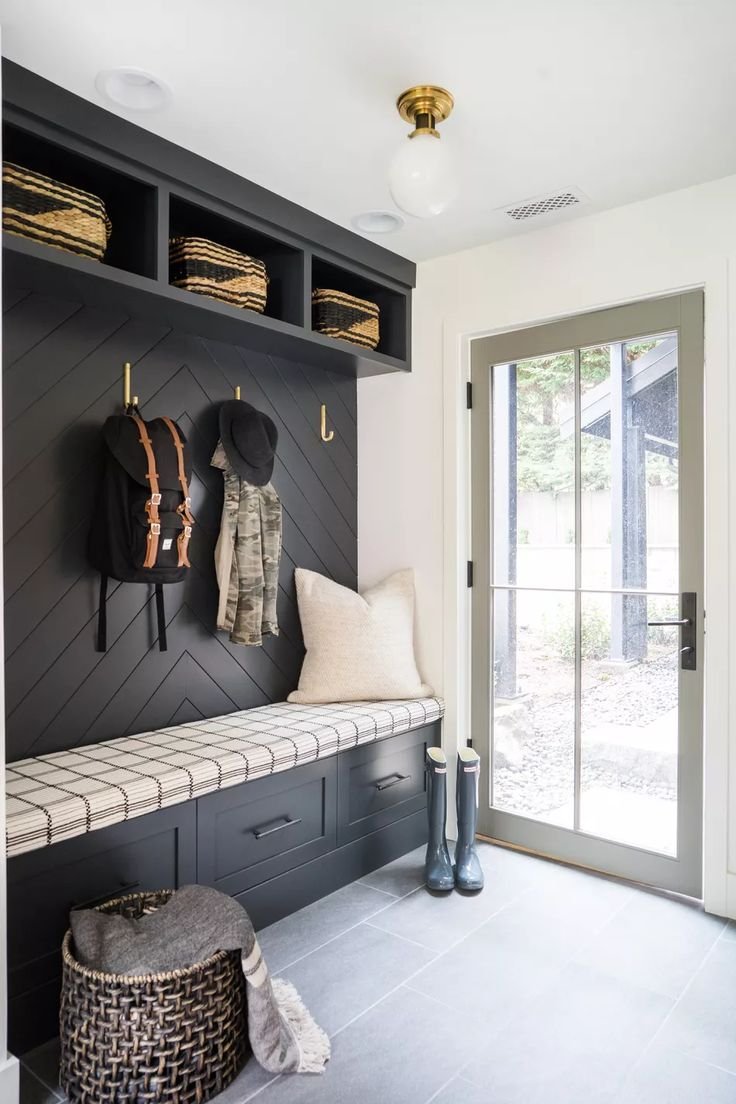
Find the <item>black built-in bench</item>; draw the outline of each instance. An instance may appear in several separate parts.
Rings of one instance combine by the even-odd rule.
[[[281,703],[210,720],[18,762],[8,766],[9,942],[10,1041],[13,1051],[20,1054],[57,1034],[61,941],[71,907],[96,903],[138,889],[168,888],[194,882],[213,886],[241,901],[259,929],[420,845],[426,840],[424,756],[427,746],[439,744],[443,704],[434,698],[421,701],[306,707]]]

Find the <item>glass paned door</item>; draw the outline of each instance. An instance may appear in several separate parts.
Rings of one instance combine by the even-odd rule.
[[[702,294],[690,294],[614,309],[473,343],[473,710],[473,744],[487,752],[479,830],[491,837],[682,892],[700,895],[702,739]]]

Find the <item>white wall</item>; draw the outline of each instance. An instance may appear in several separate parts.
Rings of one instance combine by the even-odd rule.
[[[423,674],[448,699],[447,744],[467,739],[466,680],[466,599],[461,582],[467,552],[467,514],[465,493],[466,417],[462,409],[468,335],[503,331],[618,303],[703,285],[706,295],[706,604],[708,620],[706,681],[705,884],[707,908],[736,916],[736,814],[728,816],[728,791],[736,797],[736,752],[729,780],[729,746],[736,748],[736,695],[729,701],[728,686],[736,673],[736,647],[728,649],[736,624],[736,578],[730,571],[729,543],[736,520],[736,480],[731,481],[729,424],[736,425],[736,388],[729,390],[729,378],[735,369],[732,333],[736,332],[736,176],[419,264],[414,310],[413,373],[406,378],[378,377],[359,382],[359,572],[361,585],[369,584],[390,570],[410,565],[416,569],[418,653]]]

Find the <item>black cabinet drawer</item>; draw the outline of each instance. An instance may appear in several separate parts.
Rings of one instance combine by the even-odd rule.
[[[336,772],[334,759],[327,759],[292,771],[271,776],[203,797],[198,802],[198,866],[200,882],[211,885],[228,894],[236,894],[334,849],[336,837]]]
[[[338,759],[339,782],[338,797],[338,845],[342,845],[423,808],[426,800],[425,756],[427,747],[440,744],[440,722],[436,723],[341,754]]]
[[[69,910],[76,906],[97,904],[116,895],[148,889],[174,888],[183,883],[196,881],[196,810],[192,802],[103,829],[8,860],[8,942],[10,1025],[13,1050],[20,1053],[48,1037],[40,1028],[46,1006],[50,1023],[59,1012],[54,999],[61,971],[61,942],[69,923]],[[24,1010],[35,1003],[36,1013],[31,1017]],[[52,995],[42,1000],[43,993]]]

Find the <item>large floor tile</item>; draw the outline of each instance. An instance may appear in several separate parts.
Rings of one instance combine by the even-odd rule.
[[[571,963],[532,1004],[495,1035],[462,1074],[486,1090],[492,1104],[611,1104],[625,1080],[670,1011],[673,1002],[668,998]]]
[[[438,1094],[432,1097],[430,1104],[492,1104],[491,1098],[483,1087],[474,1085],[463,1078],[458,1076],[440,1090]]]
[[[727,941],[736,941],[736,922],[732,920],[728,920],[723,935],[723,939]]]
[[[367,885],[399,898],[405,896],[414,890],[424,885],[424,865],[426,848],[420,847],[361,879],[361,884]]]
[[[637,894],[641,892],[622,882],[583,870],[549,861],[529,860],[535,863],[533,883],[528,898],[537,912],[564,922],[573,921],[578,928],[592,935],[607,922]]]
[[[488,1036],[497,1032],[535,998],[561,970],[571,952],[570,943],[547,938],[554,930],[542,923],[534,928],[537,939],[527,933],[521,924],[522,918],[535,916],[511,906],[490,920],[446,953],[441,955],[407,983],[410,987],[442,1002],[470,1020]]]
[[[548,875],[550,868],[557,865],[544,859],[533,856],[509,847],[478,841],[477,846],[477,852],[486,877],[491,879],[505,875],[512,870],[516,872],[519,878],[524,884],[531,885]]]
[[[633,894],[628,902],[593,939],[586,944],[575,957],[576,961],[641,986],[674,998],[680,995],[723,930],[725,921],[704,913],[701,908],[654,894],[640,891]]]
[[[424,1104],[449,1081],[469,1057],[471,1046],[467,1032],[435,1002],[402,987],[334,1037],[332,1058],[324,1074],[317,1078],[300,1075],[284,1076],[255,1098],[258,1104],[414,1104]]]
[[[215,1098],[217,1104],[245,1104],[268,1085],[276,1080],[277,1075],[267,1072],[260,1067],[252,1055],[239,1075],[226,1090]],[[261,1099],[259,1095],[256,1099]]]
[[[627,1081],[621,1094],[616,1099],[616,1104],[692,1104],[697,1101],[706,1104],[734,1104],[736,1100],[736,1076],[725,1071],[678,1053],[654,1045],[644,1056]]]
[[[331,1035],[370,1007],[422,967],[433,957],[433,952],[376,928],[361,924],[283,971],[283,976],[293,983],[323,1029]]]
[[[62,1097],[35,1077],[22,1063],[20,1069],[20,1104],[60,1104]]]
[[[528,890],[528,881],[522,869],[509,867],[492,879],[487,879],[485,888],[477,894],[463,894],[453,891],[443,894],[434,894],[422,888],[396,902],[388,909],[371,919],[370,924],[419,943],[438,952],[446,950],[483,923],[501,908]]]
[[[593,886],[601,888],[601,901],[588,902],[588,888],[579,882],[586,876],[557,867],[562,885],[559,898],[535,887],[523,893],[451,949],[441,955],[409,982],[412,987],[474,1017],[488,1034],[496,1032],[539,994],[559,973],[590,935],[591,927],[607,916],[613,915],[630,896],[628,888],[620,896],[616,885],[596,879]]]
[[[262,930],[258,934],[258,940],[271,973],[277,974],[296,960],[344,932],[369,917],[391,905],[392,901],[386,894],[359,883],[353,883]]]
[[[63,1095],[59,1085],[60,1043],[57,1037],[24,1054],[21,1061],[35,1076],[58,1094]]]
[[[736,942],[719,940],[685,992],[664,1027],[659,1041],[669,1048],[736,1073]]]

